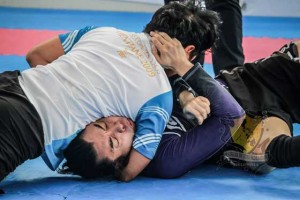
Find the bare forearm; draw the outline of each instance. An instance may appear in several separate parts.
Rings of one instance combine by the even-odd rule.
[[[35,46],[31,49],[29,51],[26,56],[26,59],[30,67],[35,67],[38,65],[44,65],[48,64],[52,62],[64,54],[64,50],[58,37],[56,37],[41,43]]]
[[[50,63],[50,62],[40,56],[36,54],[30,54],[30,56],[26,56],[26,59],[30,67],[33,68],[37,66],[38,65],[45,65]]]
[[[123,181],[127,182],[132,180],[138,175],[139,175],[142,170],[150,163],[150,159],[149,159],[145,157],[141,154],[135,150],[133,148],[130,153],[129,163],[128,164],[122,172],[121,171],[120,177],[117,177],[122,181]]]

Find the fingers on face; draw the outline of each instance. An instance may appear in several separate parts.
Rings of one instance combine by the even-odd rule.
[[[170,42],[173,40],[169,35],[164,32],[157,32],[160,37],[159,38],[163,40],[164,42],[164,40]]]
[[[159,34],[158,38],[159,38],[161,43],[164,45],[169,45],[167,46],[174,48],[172,47],[176,47],[181,46],[181,42],[175,38],[171,38],[169,35],[164,32],[158,32],[158,36]]]
[[[163,32],[150,32],[150,36],[159,42],[163,45],[167,45],[174,40],[167,34]]]
[[[160,52],[169,53],[167,52],[172,52],[172,50],[177,49],[175,48],[181,47],[181,42],[175,38],[171,38],[169,35],[164,32],[150,32],[151,39],[153,43],[158,50]]]

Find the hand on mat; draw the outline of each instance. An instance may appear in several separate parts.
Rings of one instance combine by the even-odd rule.
[[[189,60],[189,55],[186,53],[186,49],[184,49],[180,42],[175,38],[168,37],[170,36],[163,32],[150,32],[151,40],[153,42],[153,46],[152,51],[155,57],[160,64],[166,69],[170,69],[177,73],[178,75],[183,76],[189,69],[193,67],[193,65]]]
[[[180,93],[179,98],[181,106],[182,106],[183,112],[185,115],[187,119],[192,119],[196,118],[198,122],[198,123],[200,126],[203,122],[208,116],[210,112],[210,103],[208,99],[202,96],[194,97],[193,94],[187,91],[184,91]]]

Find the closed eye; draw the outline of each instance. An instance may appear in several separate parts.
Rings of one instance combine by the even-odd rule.
[[[97,128],[99,128],[105,130],[105,128],[101,125],[97,123],[92,124]]]
[[[110,136],[109,141],[110,146],[113,150],[114,147],[113,142],[111,137]]]

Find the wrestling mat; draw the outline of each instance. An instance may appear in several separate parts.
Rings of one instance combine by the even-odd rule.
[[[206,164],[198,167],[180,178],[167,180],[140,177],[129,183],[123,183],[109,179],[83,180],[77,176],[61,175],[48,169],[41,159],[37,158],[26,162],[20,166],[0,184],[0,188],[4,190],[6,194],[0,196],[1,200],[13,200],[17,199],[24,200],[62,200],[95,199],[115,200],[128,199],[132,200],[137,199],[141,200],[166,199],[178,200],[185,199],[265,199],[300,199],[300,168],[279,169],[265,176],[252,175],[245,171],[223,168],[219,166]],[[0,71],[18,69],[23,70],[28,68],[24,56],[30,47],[59,33],[81,28],[87,25],[112,26],[130,31],[141,31],[143,27],[151,18],[152,13],[138,13],[87,11],[54,10],[36,9],[24,9],[0,7]],[[300,38],[300,18],[258,17],[244,17],[244,40],[243,44],[247,61],[251,61],[268,55],[274,50],[279,48],[288,41]],[[207,54],[205,68],[209,73],[213,74],[209,55]],[[295,124],[294,129],[295,135],[300,135],[300,126]]]

